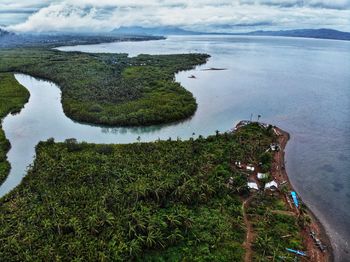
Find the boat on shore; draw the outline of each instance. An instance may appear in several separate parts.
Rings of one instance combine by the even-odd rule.
[[[252,123],[257,123],[261,128],[272,129],[276,137],[276,144],[278,144],[279,150],[270,150],[274,152],[272,168],[270,173],[274,182],[275,180],[277,184],[275,195],[276,191],[282,200],[287,202],[290,208],[290,213],[299,218],[302,217],[310,217],[310,222],[305,225],[301,233],[306,250],[303,252],[304,255],[301,261],[324,262],[334,261],[334,254],[330,239],[323,225],[315,215],[307,206],[298,195],[290,182],[285,166],[285,149],[290,137],[289,133],[275,126],[264,123],[246,120],[242,120],[235,126],[234,131]],[[284,190],[281,189],[283,185]]]

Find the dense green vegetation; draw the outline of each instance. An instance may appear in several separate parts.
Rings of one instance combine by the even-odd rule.
[[[55,143],[52,139],[37,145],[37,157],[33,166],[21,184],[12,192],[0,200],[0,257],[5,261],[39,261],[43,260],[106,261],[136,260],[143,261],[242,261],[244,253],[243,242],[245,238],[245,227],[242,216],[242,198],[249,193],[246,186],[247,176],[233,164],[238,160],[258,164],[260,157],[274,138],[271,130],[262,129],[259,125],[251,124],[234,133],[217,134],[205,139],[201,137],[187,141],[159,141],[152,143],[138,143],[126,145],[97,145],[77,142],[72,138],[63,143]],[[290,221],[281,219],[277,221],[280,227],[287,227]],[[257,211],[255,215],[264,217],[263,212]],[[231,176],[234,182],[228,184]]]
[[[248,210],[251,220],[253,221],[254,231],[257,235],[253,244],[254,251],[254,261],[270,261],[278,259],[280,257],[284,257],[284,261],[294,261],[295,256],[291,254],[286,253],[286,247],[298,250],[303,250],[301,234],[300,233],[301,228],[296,217],[292,213],[284,212],[288,209],[284,201],[279,197],[261,194],[255,196]]]
[[[7,114],[19,112],[23,105],[28,101],[29,97],[29,92],[22,86],[18,83],[12,74],[6,73],[0,73],[0,119],[4,118]],[[1,127],[1,122],[0,125],[0,183],[1,185],[8,174],[10,169],[10,165],[7,160],[6,157],[7,152],[10,148],[10,143],[6,138],[4,132]]]
[[[81,45],[94,44],[115,42],[126,41],[140,41],[157,40],[164,39],[164,37],[158,36],[144,36],[110,35],[101,35],[71,34],[58,34],[60,35],[52,34],[31,34],[11,33],[0,29],[0,48],[28,47],[53,47],[62,46]]]
[[[195,99],[190,92],[174,81],[174,74],[179,71],[191,69],[195,66],[206,62],[208,55],[202,54],[164,55],[155,56],[151,55],[141,55],[131,59],[125,54],[89,54],[77,52],[62,52],[55,50],[39,48],[16,49],[0,49],[0,72],[20,72],[50,80],[58,84],[62,90],[62,102],[65,113],[73,119],[84,122],[111,125],[146,125],[170,122],[184,119],[192,115],[197,107]]]

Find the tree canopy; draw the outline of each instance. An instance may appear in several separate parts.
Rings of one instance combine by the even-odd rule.
[[[137,143],[126,145],[101,145],[78,143],[72,138],[63,143],[56,143],[51,139],[37,145],[37,155],[34,165],[19,187],[0,200],[0,256],[6,261],[44,260],[49,258],[53,260],[112,261],[132,260],[149,261],[207,260],[222,261],[242,261],[244,253],[245,226],[242,217],[242,196],[247,194],[246,175],[234,166],[235,160],[250,161],[257,164],[261,155],[273,139],[273,134],[253,124],[233,133],[216,134],[205,139],[201,137],[185,141],[160,141],[152,143]],[[230,187],[226,185],[232,176],[235,182]]]
[[[197,65],[205,63],[209,56],[204,54],[156,55],[140,55],[136,57],[130,58],[125,54],[91,54],[76,52],[63,52],[46,48],[18,48],[14,49],[0,49],[0,72],[21,72],[32,76],[50,80],[58,84],[62,91],[62,102],[65,113],[75,120],[83,122],[108,125],[131,126],[147,125],[171,122],[181,120],[193,115],[197,107],[196,101],[192,94],[174,80],[174,74],[182,70],[188,70]]]

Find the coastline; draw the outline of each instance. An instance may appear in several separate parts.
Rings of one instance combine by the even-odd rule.
[[[311,210],[303,203],[305,207],[305,214],[312,220],[306,226],[302,233],[304,243],[307,248],[307,252],[309,255],[307,261],[324,262],[334,261],[334,254],[330,239],[323,224],[321,222]],[[295,191],[290,181],[286,170],[284,166],[285,160],[285,149],[290,137],[289,133],[277,127],[273,127],[277,136],[277,142],[280,144],[281,150],[274,155],[274,159],[272,169],[272,175],[278,182],[287,181],[287,183],[285,184],[289,191]],[[311,230],[315,232],[318,237],[327,247],[326,252],[322,252],[315,244],[310,234]],[[294,208],[295,214],[300,216],[300,211]],[[301,199],[299,195],[297,196]]]
[[[315,261],[319,262],[328,261],[332,261],[333,257],[333,250],[328,237],[326,233],[325,229],[318,219],[314,216],[310,210],[306,208],[306,214],[310,216],[311,222],[304,230],[300,231],[302,235],[304,245],[307,247],[305,251],[307,252],[308,256],[307,258],[302,258],[301,261]],[[275,153],[273,157],[273,163],[271,173],[276,181],[288,181],[285,184],[288,189],[288,192],[293,189],[288,177],[287,173],[284,167],[284,163],[285,149],[290,137],[288,133],[276,127],[274,127],[271,129],[275,132],[277,140],[280,146],[280,150]],[[317,235],[328,247],[325,253],[321,252],[315,244],[309,234],[310,230],[315,231]],[[290,214],[292,213],[297,217],[303,213],[296,209],[291,206]],[[246,243],[247,247],[251,244],[253,236],[248,236],[249,234],[246,235],[248,240]],[[288,196],[289,194],[285,194],[281,192],[278,197],[284,198],[284,196]],[[251,261],[251,253],[250,253],[245,261]],[[265,128],[269,125],[260,124]],[[246,206],[244,205],[249,201],[247,201],[242,205]]]
[[[275,126],[271,126],[276,138],[276,142],[279,147],[279,150],[275,150],[272,163],[271,171],[271,175],[278,184],[279,186],[278,195],[289,207],[288,211],[303,223],[302,230],[300,231],[307,256],[305,257],[300,257],[301,261],[322,262],[330,262],[334,261],[334,251],[329,236],[326,231],[325,227],[313,212],[308,208],[299,195],[297,196],[301,204],[298,209],[292,203],[290,196],[290,191],[295,191],[288,176],[285,166],[285,149],[290,138],[290,134],[287,132]],[[322,245],[326,247],[325,251],[322,251],[316,244],[315,239],[311,236],[311,232],[314,232],[316,238],[321,241]],[[248,124],[254,122],[243,120],[236,125],[234,131]],[[261,125],[260,126],[267,129],[271,125],[257,122]],[[246,257],[245,262],[250,260]],[[283,185],[283,189],[281,189]]]

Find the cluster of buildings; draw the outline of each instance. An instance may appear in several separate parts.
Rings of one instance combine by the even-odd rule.
[[[266,173],[262,173],[257,171],[257,167],[251,164],[243,164],[239,161],[236,161],[235,164],[237,168],[242,169],[248,171],[248,181],[247,185],[250,190],[253,191],[258,191],[263,190],[273,192],[277,191],[279,187],[278,182],[272,178],[271,180],[270,174]],[[264,186],[261,185],[264,184]]]
[[[235,164],[239,169],[242,169],[248,171],[248,181],[247,185],[250,190],[252,191],[267,190],[273,192],[277,191],[279,186],[277,181],[272,178],[272,180],[268,173],[263,173],[257,172],[257,167],[251,164],[243,164],[239,161],[236,161]],[[276,143],[272,143],[268,149],[266,150],[269,151],[276,152],[280,151],[280,145]],[[236,125],[235,130],[247,125],[253,123],[253,121],[245,120],[243,120]],[[271,125],[263,123],[259,122],[254,122],[258,124],[263,128],[266,129]],[[278,135],[277,131],[274,127],[273,129],[277,136]],[[263,188],[262,188],[261,184],[264,184]],[[268,180],[267,182],[265,181]]]

